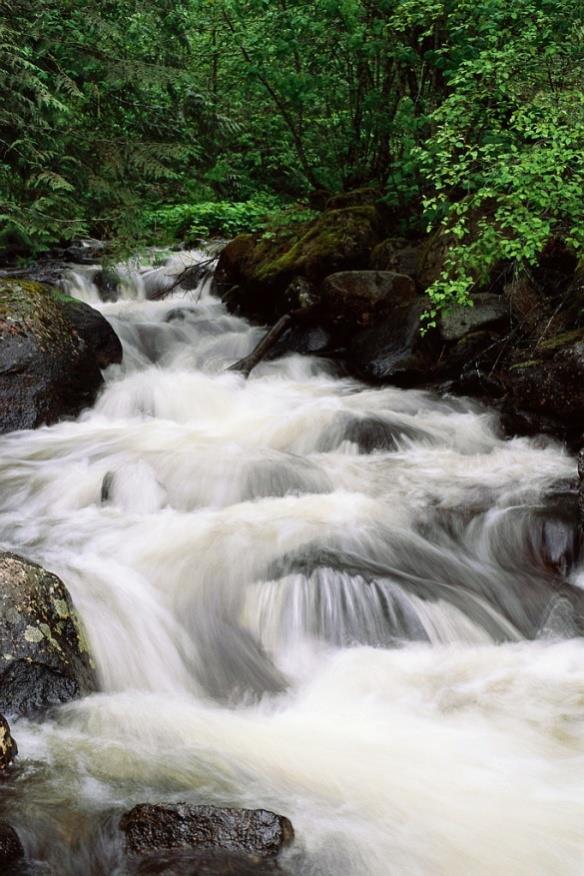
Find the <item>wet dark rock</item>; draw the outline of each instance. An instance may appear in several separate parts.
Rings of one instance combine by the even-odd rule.
[[[322,285],[321,298],[325,319],[331,324],[348,324],[347,328],[353,333],[355,326],[367,327],[380,319],[391,318],[395,321],[399,320],[401,315],[406,313],[417,298],[415,286],[410,277],[392,272],[383,271],[345,271],[329,275]]]
[[[290,328],[274,346],[266,358],[273,359],[292,353],[311,355],[325,355],[334,349],[332,334],[321,326],[307,326],[297,325]]]
[[[129,851],[138,854],[175,849],[219,850],[249,855],[263,859],[276,857],[293,840],[294,832],[289,820],[266,810],[254,810],[219,808],[208,806],[192,806],[185,804],[143,804],[137,806],[121,818],[120,827],[125,834]]]
[[[93,278],[93,281],[97,288],[102,301],[107,302],[114,302],[119,299],[121,291],[121,279],[119,274],[115,268],[111,267],[105,267],[96,272]]]
[[[578,480],[579,478],[578,487],[578,524],[581,532],[584,532],[584,449],[580,449],[578,456]]]
[[[344,440],[354,443],[358,446],[360,452],[367,454],[375,452],[395,450],[398,445],[399,438],[408,435],[413,438],[416,433],[413,429],[409,430],[405,427],[397,427],[393,424],[380,418],[370,416],[366,417],[353,418],[347,423],[344,434]]]
[[[185,269],[180,276],[180,289],[186,291],[193,291],[197,289],[201,283],[212,271],[211,262],[192,265]]]
[[[282,875],[283,871],[275,860],[240,853],[215,851],[203,851],[199,852],[187,852],[150,856],[139,861],[137,868],[134,872],[139,876],[269,876],[274,873]]]
[[[555,319],[550,301],[546,297],[542,290],[537,288],[530,277],[526,274],[514,279],[504,287],[504,296],[508,303],[509,309],[515,325],[523,335],[528,336],[535,334],[539,337],[550,331],[550,321]]]
[[[99,362],[119,361],[115,339],[107,323],[87,306],[73,305],[79,332],[72,319],[73,311],[72,299],[52,288],[38,283],[16,279],[2,279],[0,283],[0,432],[32,428],[64,418],[77,416],[83,408],[92,404],[103,383]],[[97,338],[93,337],[97,325],[101,326]]]
[[[193,318],[196,313],[195,309],[191,307],[177,307],[169,311],[164,321],[168,323],[177,322],[183,322]]]
[[[556,417],[567,423],[572,431],[581,432],[584,427],[584,333],[580,332],[557,337],[551,342],[540,345],[534,357],[514,365],[509,369],[509,378],[513,400],[517,408],[531,411],[546,416]]]
[[[530,541],[533,547],[534,556],[544,569],[552,571],[563,577],[567,576],[577,564],[581,555],[582,545],[582,532],[579,526],[578,501],[576,494],[564,494],[550,497],[544,507],[535,510],[530,535]]]
[[[11,734],[10,726],[4,717],[0,714],[0,771],[5,769],[12,763],[18,752],[17,746]]]
[[[434,362],[430,347],[430,341],[420,335],[420,319],[422,307],[415,302],[398,308],[377,324],[357,331],[347,345],[346,364],[350,373],[362,380],[375,383],[389,382],[399,385],[412,385],[431,379]]]
[[[102,241],[91,238],[87,238],[74,241],[68,246],[64,253],[66,258],[75,263],[82,264],[92,264],[102,258],[106,249],[106,244]]]
[[[24,267],[18,268],[13,266],[0,271],[0,278],[5,279],[14,279],[27,280],[35,282],[59,287],[70,266],[61,260],[46,259],[44,260],[39,260]]]
[[[367,454],[378,452],[389,452],[398,448],[401,439],[405,437],[413,438],[420,435],[420,431],[391,420],[391,418],[371,415],[351,415],[343,412],[336,417],[323,437],[318,447],[319,452],[335,451],[345,440],[356,445],[360,453]]]
[[[36,564],[10,553],[2,553],[0,557],[0,709],[7,714],[36,714],[51,706],[69,701],[96,690],[95,672],[83,631],[67,589],[59,578]]]
[[[24,850],[17,833],[12,826],[3,820],[0,820],[0,864],[1,872],[6,873],[5,869],[21,860],[24,856]]]
[[[151,269],[147,271],[142,275],[142,279],[144,286],[145,297],[149,300],[159,300],[165,297],[177,283],[177,277],[168,269],[164,266]]]
[[[150,300],[162,300],[173,291],[177,289],[186,292],[196,290],[204,279],[212,272],[214,259],[211,255],[206,262],[182,267],[172,264],[167,264],[147,270],[142,276],[146,298]]]
[[[63,299],[63,308],[78,335],[82,338],[94,357],[100,369],[104,369],[112,364],[121,364],[123,356],[123,350],[121,342],[109,322],[96,310],[87,304],[74,298]]]
[[[327,278],[322,288],[322,304],[325,324],[331,325],[337,342],[346,344],[345,364],[349,372],[360,379],[372,382],[414,383],[427,378],[431,360],[425,354],[426,343],[420,336],[420,318],[424,305],[417,296],[414,283],[409,277],[391,272],[354,271],[338,273]]]
[[[505,400],[501,408],[500,423],[503,434],[506,438],[523,437],[521,436],[532,437],[543,434],[550,435],[562,440],[566,437],[563,427],[557,419],[540,415],[533,412],[516,408],[510,400]]]

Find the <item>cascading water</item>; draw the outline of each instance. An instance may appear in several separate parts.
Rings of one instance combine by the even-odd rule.
[[[575,461],[551,440],[500,439],[496,417],[473,402],[392,388],[372,389],[338,376],[327,361],[293,355],[259,365],[248,381],[225,368],[254,348],[262,331],[229,314],[212,294],[208,276],[192,292],[174,290],[164,301],[146,300],[153,272],[128,271],[117,303],[100,302],[92,270],[80,269],[69,277],[68,290],[103,311],[124,343],[124,364],[110,368],[105,389],[94,408],[75,421],[0,439],[0,546],[34,559],[64,578],[84,621],[99,670],[102,693],[60,709],[42,723],[20,720],[14,728],[21,752],[20,775],[4,795],[37,874],[126,874],[114,818],[136,802],[177,800],[269,808],[291,817],[298,839],[281,864],[288,874],[326,876],[580,876],[584,871],[584,646],[579,639],[584,605],[573,524],[565,518]],[[176,257],[162,271],[169,289],[181,268],[208,258],[204,253]]]

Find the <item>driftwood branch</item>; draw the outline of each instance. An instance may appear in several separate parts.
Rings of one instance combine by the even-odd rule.
[[[167,297],[184,282],[185,278],[191,273],[197,272],[201,278],[205,272],[216,260],[216,256],[212,256],[207,259],[192,265],[188,265],[180,271],[171,285],[163,289],[158,290],[152,297],[151,300],[162,300]]]
[[[293,322],[293,318],[289,313],[281,317],[278,321],[259,342],[249,355],[230,366],[228,370],[242,373],[247,378],[255,367],[260,363],[270,350],[271,350]]]
[[[273,348],[277,342],[293,324],[315,323],[321,314],[321,308],[319,304],[311,307],[298,309],[291,311],[280,318],[276,324],[263,337],[250,354],[232,365],[226,370],[242,373],[247,379],[253,370],[266,356]]]

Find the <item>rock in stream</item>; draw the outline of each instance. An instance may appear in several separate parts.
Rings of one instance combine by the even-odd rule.
[[[120,827],[125,834],[128,852],[151,859],[138,869],[140,873],[158,873],[183,872],[207,874],[262,874],[276,871],[275,860],[284,847],[290,844],[295,834],[289,819],[266,810],[248,810],[183,804],[143,804],[137,806],[121,818]],[[172,851],[179,852],[190,869],[165,869],[167,863],[174,859],[167,854]]]
[[[65,417],[76,417],[84,407],[92,405],[103,382],[101,368],[122,361],[121,345],[109,323],[96,311],[48,286],[27,280],[2,278],[0,282],[0,433],[31,428],[53,423]]]
[[[10,553],[2,553],[0,557],[0,710],[8,714],[36,714],[51,706],[66,702],[96,690],[96,681],[93,665],[79,620],[67,589],[60,579],[36,564]]]

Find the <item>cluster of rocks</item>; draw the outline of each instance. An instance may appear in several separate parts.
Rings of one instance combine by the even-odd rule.
[[[531,275],[515,276],[510,265],[498,265],[489,282],[472,294],[472,307],[454,306],[440,316],[436,328],[420,333],[421,318],[429,302],[424,293],[441,274],[450,242],[443,232],[420,241],[396,236],[392,218],[379,201],[363,203],[372,193],[338,199],[314,221],[266,234],[241,235],[225,246],[216,273],[216,289],[231,310],[259,322],[273,324],[286,313],[306,312],[311,318],[289,329],[273,352],[309,352],[337,358],[350,374],[368,382],[443,387],[451,391],[478,396],[499,405],[509,434],[552,432],[577,443],[584,427],[584,268],[561,241],[552,240]]]

